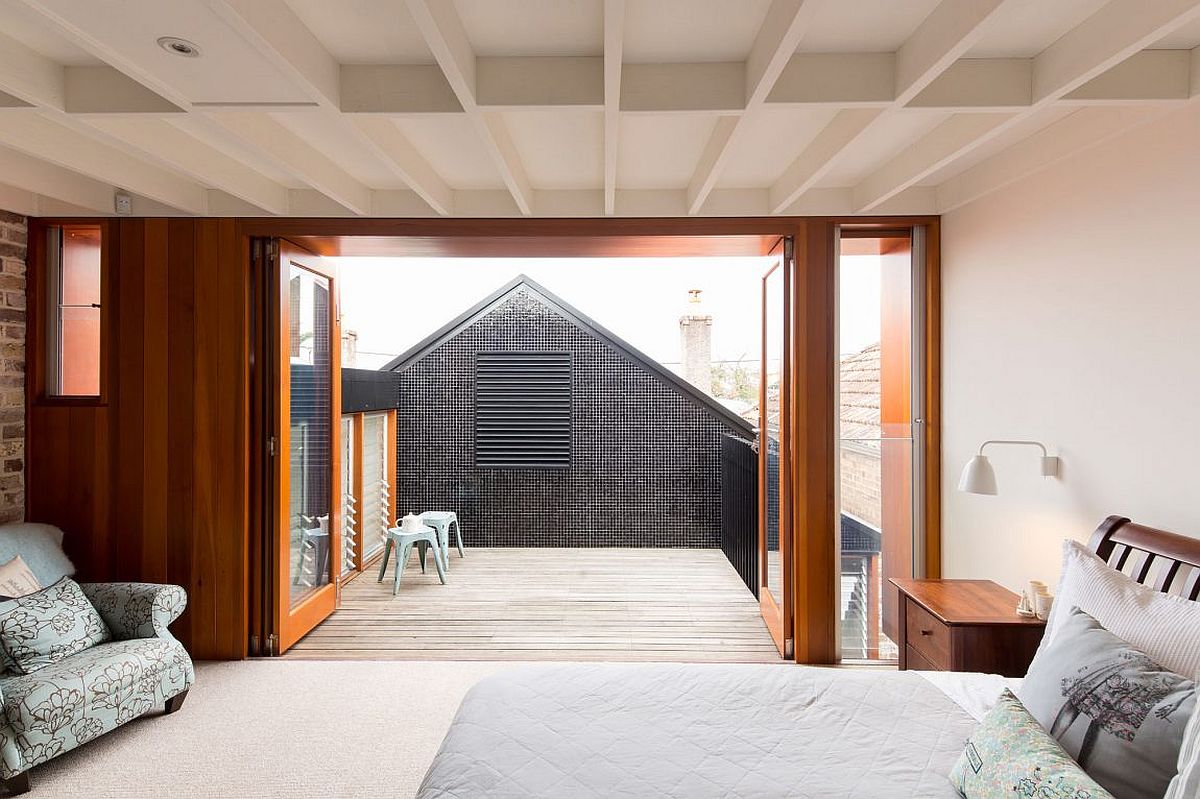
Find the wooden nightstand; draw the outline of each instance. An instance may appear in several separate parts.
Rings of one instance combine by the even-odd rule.
[[[985,580],[928,580],[891,578],[898,591],[899,669],[987,672],[1012,677],[1024,677],[1042,636],[1046,622],[1036,619],[1019,617],[1015,611],[1019,596],[995,583]]]

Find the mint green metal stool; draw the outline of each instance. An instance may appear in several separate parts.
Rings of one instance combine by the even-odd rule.
[[[449,531],[452,524],[455,532],[457,548],[461,557],[465,557],[461,533],[461,526],[454,511],[428,511],[420,514],[420,518],[423,523],[436,528],[443,555],[443,562],[448,570],[449,556]]]
[[[379,576],[377,582],[382,582],[385,575],[390,553],[394,546],[397,551],[393,588],[393,595],[398,594],[402,573],[414,547],[418,548],[420,555],[420,563],[423,574],[425,570],[425,552],[432,547],[433,559],[440,581],[444,585],[446,581],[443,554],[435,529],[427,525],[419,533],[406,533],[397,527],[388,530]]]

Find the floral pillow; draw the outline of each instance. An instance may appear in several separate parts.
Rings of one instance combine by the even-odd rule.
[[[969,739],[950,776],[951,783],[966,799],[1012,799],[1016,797],[1062,797],[1072,799],[1113,799],[1112,795],[1090,778],[1028,712],[1017,698],[1006,689]]]
[[[1094,780],[1122,799],[1161,799],[1175,774],[1185,730],[1197,704],[1197,686],[1192,680],[1170,671],[1105,628],[1096,619],[1078,608],[1071,608],[1051,644],[1037,653],[1018,692],[1025,707]],[[1176,635],[1181,638],[1195,633],[1180,628]]]
[[[6,671],[18,674],[29,674],[93,646],[110,640],[110,632],[77,583],[67,576],[49,587],[25,596],[0,602],[0,648]]]

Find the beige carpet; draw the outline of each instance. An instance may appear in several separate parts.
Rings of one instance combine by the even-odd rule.
[[[197,664],[197,680],[183,708],[173,716],[147,716],[31,771],[33,796],[62,798],[193,797],[290,797],[412,797],[464,694],[479,678],[514,665],[478,662],[288,662],[275,660]]]

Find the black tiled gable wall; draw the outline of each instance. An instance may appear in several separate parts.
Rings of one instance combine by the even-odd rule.
[[[399,513],[454,509],[462,520],[465,546],[652,547],[719,547],[721,500],[720,465],[721,435],[735,432],[723,421],[601,341],[596,340],[521,288],[501,305],[399,373],[397,488]],[[572,462],[568,470],[524,471],[477,469],[474,464],[474,355],[480,351],[549,351],[570,351],[573,355]]]

